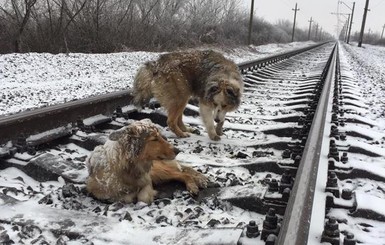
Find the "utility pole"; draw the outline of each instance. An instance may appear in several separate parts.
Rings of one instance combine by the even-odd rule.
[[[249,26],[248,41],[248,45],[252,44],[251,43],[251,38],[252,28],[253,16],[254,4],[254,0],[252,0],[251,3],[251,10],[250,15]]]
[[[347,44],[349,44],[350,39],[351,31],[353,20],[354,11],[355,7],[355,2],[353,2],[352,13],[351,12],[350,24],[347,40]]]
[[[344,38],[344,41],[347,42],[348,38],[349,28],[350,18],[350,14],[348,14],[348,18],[346,24],[346,30]]]
[[[301,10],[297,8],[297,3],[296,3],[295,7],[296,8],[291,10],[295,11],[294,16],[294,21],[293,25],[292,38],[291,42],[295,41],[294,40],[294,34],[295,30],[296,18],[297,11]]]
[[[309,22],[309,27],[308,36],[308,40],[310,40],[311,31],[311,27],[312,23],[313,22],[312,17],[311,18],[308,22]]]
[[[347,38],[346,42],[349,43],[350,39],[351,30],[353,21],[353,18],[355,6],[355,2],[353,2],[353,6],[352,8],[348,6],[345,2],[341,1],[338,2],[341,4],[343,4],[352,11],[350,15],[350,23],[348,23],[347,32]]]
[[[317,23],[315,27],[315,40],[313,41],[317,41],[318,31],[319,26],[318,23]]]
[[[384,30],[385,28],[385,24],[384,24],[382,29],[381,40],[383,37]]]
[[[360,36],[358,44],[358,47],[362,47],[363,38],[365,26],[366,18],[369,4],[369,0],[366,0],[366,4],[365,5],[363,19],[362,23]]]

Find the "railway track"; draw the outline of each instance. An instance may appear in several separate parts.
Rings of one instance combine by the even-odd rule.
[[[166,115],[157,103],[151,103],[149,108],[139,112],[129,104],[130,96],[127,91],[22,113],[0,119],[0,210],[0,242],[7,244],[65,244],[73,242],[84,244],[316,244],[323,242],[334,244],[383,244],[378,239],[384,232],[385,213],[379,207],[384,206],[385,175],[381,167],[385,166],[383,134],[376,132],[376,124],[363,116],[368,109],[360,99],[354,79],[350,76],[348,65],[340,58],[338,44],[328,43],[239,65],[244,76],[245,88],[242,106],[227,117],[221,142],[213,142],[208,139],[198,115],[198,108],[190,103],[185,112],[185,122],[197,128],[202,133],[185,139],[176,138],[166,127]],[[149,206],[138,204],[103,203],[90,198],[83,188],[87,173],[84,163],[86,156],[95,146],[103,143],[110,132],[141,118],[149,118],[159,125],[164,135],[183,152],[178,155],[179,160],[206,174],[210,179],[209,187],[195,197],[190,196],[179,183],[174,183],[157,187],[159,197]],[[375,194],[369,194],[368,189],[375,190]]]

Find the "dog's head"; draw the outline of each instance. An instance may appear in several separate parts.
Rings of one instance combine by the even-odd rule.
[[[236,110],[240,104],[241,100],[241,95],[243,91],[243,82],[241,77],[239,73],[235,73],[230,75],[220,74],[211,78],[208,84],[208,86],[205,92],[205,100],[212,106],[214,113],[214,120],[217,122],[223,122],[227,112]]]
[[[161,135],[157,127],[148,119],[143,119],[143,120],[135,122],[130,125],[125,127],[110,134],[109,139],[113,141],[118,141],[121,146],[124,153],[127,159],[148,160],[170,160],[174,159],[179,152],[179,150],[168,143],[165,137]]]

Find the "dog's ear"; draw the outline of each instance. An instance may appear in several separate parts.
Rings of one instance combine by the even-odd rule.
[[[214,96],[218,93],[219,93],[219,87],[216,85],[211,86],[207,91],[206,98],[206,100],[211,101],[212,101]]]
[[[127,126],[113,132],[109,135],[109,139],[113,141],[117,141],[122,138],[122,137],[126,135],[126,136],[130,135],[131,136],[136,136],[137,132],[133,127]]]
[[[121,129],[117,130],[113,132],[109,135],[109,139],[113,141],[118,141],[123,135],[124,133],[125,135],[125,131],[124,129]]]

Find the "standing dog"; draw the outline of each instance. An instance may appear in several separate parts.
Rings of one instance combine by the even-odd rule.
[[[186,127],[182,120],[183,112],[191,96],[197,97],[199,100],[200,113],[209,136],[213,140],[219,140],[221,135],[226,113],[237,109],[240,104],[243,87],[243,80],[236,64],[229,60],[219,53],[211,51],[199,51],[177,52],[161,55],[157,61],[147,62],[140,68],[135,78],[133,88],[133,93],[134,97],[133,102],[135,106],[141,107],[148,102],[154,96],[168,112],[168,116],[167,123],[170,129],[179,137],[188,137],[192,129]],[[214,120],[217,124],[215,128]]]
[[[179,151],[166,141],[159,132],[155,125],[148,119],[144,119],[114,132],[110,134],[109,138],[104,145],[96,147],[87,160],[87,167],[89,172],[89,176],[87,180],[87,189],[92,195],[98,199],[112,201],[119,201],[130,203],[136,200],[148,203],[152,202],[156,193],[153,188],[153,183],[156,184],[172,180],[180,181],[185,183],[188,190],[196,195],[200,187],[205,187],[207,184],[207,178],[200,173],[189,167],[180,165],[177,161],[173,160]]]

